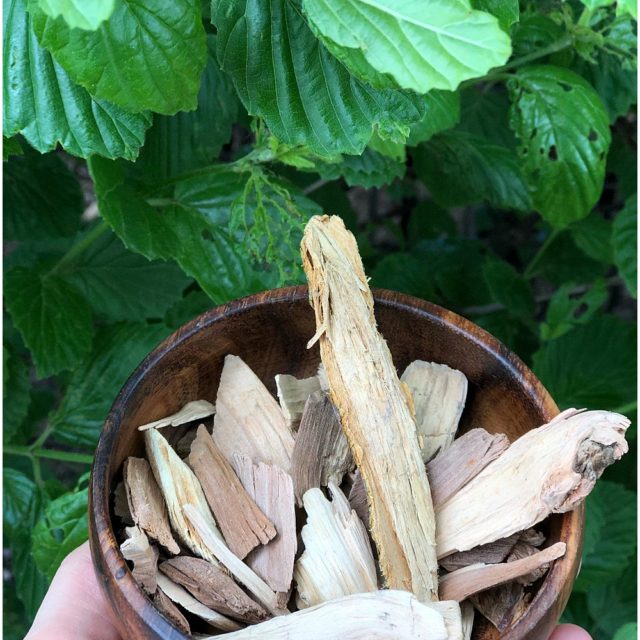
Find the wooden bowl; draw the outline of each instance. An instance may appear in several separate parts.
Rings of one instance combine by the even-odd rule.
[[[320,361],[318,345],[308,351],[305,344],[315,332],[314,314],[309,304],[306,286],[268,291],[212,309],[176,331],[153,351],[134,372],[120,392],[106,420],[96,452],[90,485],[89,502],[90,544],[97,574],[126,639],[182,639],[187,637],[161,615],[134,580],[116,540],[110,510],[112,492],[127,456],[143,454],[143,439],[136,426],[172,414],[189,401],[202,398],[214,402],[225,355],[240,355],[274,393],[274,375],[282,372],[304,377],[314,374]],[[559,410],[551,397],[530,370],[495,338],[469,321],[436,305],[394,292],[374,290],[376,318],[400,372],[415,358],[444,363],[465,373],[469,381],[469,393],[460,432],[479,425],[491,432],[503,432],[512,440],[553,418]],[[475,640],[547,640],[569,596],[580,559],[584,513],[582,508],[549,518],[548,545],[562,540],[567,545],[566,556],[555,562],[534,597],[525,615],[500,636],[490,624],[473,632]]]

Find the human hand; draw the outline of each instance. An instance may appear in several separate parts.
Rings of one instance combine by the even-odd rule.
[[[62,563],[55,576],[25,640],[122,640],[114,623],[111,608],[97,582],[90,554],[89,543],[86,542],[68,555]]]
[[[88,541],[67,556],[57,572],[25,640],[121,640],[121,636],[115,626],[111,609],[97,582],[92,563]],[[592,640],[588,633],[575,625],[564,624],[557,627],[549,640]]]

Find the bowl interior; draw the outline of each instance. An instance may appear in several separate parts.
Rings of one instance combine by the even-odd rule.
[[[159,346],[132,375],[119,396],[106,423],[96,455],[91,491],[91,534],[99,533],[99,543],[93,540],[94,556],[100,572],[108,578],[126,568],[117,548],[109,514],[110,494],[126,457],[143,454],[143,439],[136,426],[172,414],[190,400],[205,399],[214,403],[224,357],[228,354],[241,356],[274,394],[275,390],[274,375],[286,373],[301,377],[314,374],[320,361],[318,345],[308,350],[305,345],[315,331],[314,316],[308,302],[306,286],[263,293],[214,309],[181,329]],[[558,410],[543,387],[521,361],[487,333],[457,315],[430,304],[391,292],[377,291],[375,308],[379,329],[387,341],[399,373],[415,358],[444,363],[465,373],[469,381],[469,393],[460,432],[479,426],[491,432],[505,433],[511,440],[549,420]],[[131,607],[133,597],[139,605],[142,592],[121,575],[111,588],[107,579],[106,589],[116,609]],[[567,516],[550,519],[549,544],[562,538]],[[154,620],[150,626],[160,635],[172,629]],[[474,636],[486,640],[497,636],[488,628]],[[155,615],[153,610],[136,613],[146,619]],[[170,637],[181,638],[174,628]],[[132,588],[140,592],[134,598]]]

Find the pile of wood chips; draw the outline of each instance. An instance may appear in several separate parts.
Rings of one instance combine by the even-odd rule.
[[[190,402],[174,415],[138,428],[144,432],[147,459],[129,457],[115,493],[114,512],[122,524],[122,554],[131,563],[133,575],[163,614],[185,633],[204,638],[226,632],[228,638],[348,639],[380,637],[438,640],[470,638],[476,610],[502,631],[521,616],[549,565],[565,553],[564,542],[545,547],[544,518],[573,509],[585,498],[604,469],[629,449],[623,435],[630,421],[612,412],[569,410],[510,444],[506,436],[475,428],[454,439],[468,391],[465,375],[442,364],[414,361],[399,379],[386,343],[375,327],[372,298],[355,242],[338,217],[321,216],[310,220],[301,246],[318,330],[309,346],[319,340],[322,362],[316,376],[301,380],[288,375],[276,375],[277,400],[239,356],[226,356],[214,405],[204,399]]]

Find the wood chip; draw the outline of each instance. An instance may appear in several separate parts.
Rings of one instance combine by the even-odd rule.
[[[501,455],[509,446],[509,440],[505,434],[492,434],[481,428],[475,428],[458,438],[446,449],[429,462],[426,467],[432,492],[433,502],[436,509],[466,485],[484,469]]]
[[[309,489],[304,495],[304,507],[307,513],[307,521],[302,530],[301,536],[304,543],[304,552],[296,562],[294,576],[297,586],[296,602],[299,608],[306,608],[330,600],[352,594],[378,590],[376,567],[366,529],[342,492],[334,483],[329,484],[332,501],[327,500],[319,488]]]
[[[603,411],[578,412],[570,408],[543,426],[528,432],[516,441],[500,456],[437,510],[437,538],[438,556],[442,557],[502,538],[535,525],[552,513],[563,513],[577,506],[591,490],[604,469],[629,450],[624,435],[630,420],[619,414]],[[491,498],[491,507],[487,507],[487,497]]]
[[[187,635],[191,635],[190,625],[185,617],[175,604],[158,588],[153,596],[153,601],[155,605],[163,615],[167,618],[179,629]]]
[[[304,492],[312,488],[326,486],[331,482],[340,485],[345,474],[353,465],[353,458],[336,409],[326,393],[319,390],[308,397],[298,432],[293,452],[291,472],[297,501],[300,506]]]
[[[270,617],[267,611],[244,592],[228,574],[204,560],[187,556],[178,556],[160,564],[159,570],[176,583],[187,589],[197,600],[206,606],[218,612],[251,624],[263,621]]]
[[[509,439],[503,434],[491,434],[480,428],[471,430],[454,441],[450,446],[425,465],[431,490],[434,509],[436,509],[464,486],[490,463],[499,457],[509,447]],[[369,522],[369,513],[366,492],[361,475],[356,472],[349,498],[352,506],[364,522]]]
[[[133,521],[148,535],[164,547],[172,554],[178,554],[180,549],[171,532],[166,504],[147,460],[141,458],[129,457],[124,463],[124,481],[127,501]]]
[[[120,481],[116,486],[114,490],[114,514],[121,519],[126,526],[132,526],[134,523],[128,503],[124,481]]]
[[[190,422],[203,419],[214,414],[216,409],[214,405],[205,400],[197,400],[189,402],[176,413],[161,419],[139,426],[138,430],[143,431],[161,428],[168,426],[178,426]]]
[[[181,541],[195,554],[217,565],[217,561],[215,556],[183,513],[183,504],[192,504],[199,512],[214,536],[222,542],[222,538],[206,500],[199,482],[187,464],[183,462],[157,429],[145,430],[145,442],[147,454],[155,478],[163,494],[167,507],[171,525]]]
[[[508,537],[500,540],[465,551],[455,553],[440,560],[440,565],[449,572],[457,570],[471,565],[480,563],[485,564],[496,564],[504,561],[511,552],[520,538],[520,533],[515,533]]]
[[[337,216],[315,216],[306,226],[301,246],[303,264],[308,281],[311,300],[315,313],[317,331],[308,346],[319,340],[321,356],[330,386],[332,400],[339,411],[343,427],[368,492],[371,512],[371,532],[377,546],[381,569],[389,587],[410,590],[422,601],[437,600],[437,562],[435,554],[435,522],[429,486],[416,433],[416,427],[403,392],[387,344],[377,330],[373,309],[373,300],[354,238]]]
[[[417,432],[424,462],[426,462],[439,452],[446,450],[453,442],[465,404],[468,384],[466,376],[461,372],[446,365],[416,360],[406,368],[401,378],[408,386],[411,392],[415,409]]]
[[[132,573],[134,578],[148,594],[152,594],[156,591],[158,570],[157,569],[157,562],[159,553],[157,548],[149,544],[149,541],[146,535],[140,528],[135,526],[124,529],[127,539],[120,545],[120,549],[125,559],[133,563]]]
[[[184,504],[183,510],[191,525],[196,531],[222,565],[226,567],[233,576],[242,584],[274,615],[282,615],[288,612],[279,605],[276,595],[266,583],[251,569],[229,550],[195,506],[191,504]]]
[[[519,540],[527,543],[535,547],[539,547],[546,541],[546,536],[542,533],[532,528],[523,531],[519,533]]]
[[[228,355],[225,359],[217,396],[213,435],[214,440],[229,462],[232,463],[234,452],[249,456],[253,461],[276,465],[288,472],[294,445],[292,432],[278,404],[252,370],[238,356]]]
[[[463,635],[463,630],[460,603],[450,600],[446,601],[442,600],[437,602],[429,602],[424,604],[437,611],[442,615],[448,635],[448,640],[464,640]]]
[[[376,638],[388,640],[448,640],[448,633],[441,613],[417,600],[412,594],[404,591],[383,590],[378,592],[352,595],[328,602],[259,624],[225,636],[225,640],[333,640],[372,640]],[[216,636],[206,640],[218,640]]]
[[[237,455],[234,459],[234,467],[243,486],[262,511],[274,524],[278,534],[269,544],[254,550],[246,559],[247,564],[277,593],[279,606],[284,609],[289,598],[293,574],[295,556],[297,549],[297,537],[293,483],[290,475],[275,466],[263,464],[254,465],[247,456]]]
[[[293,376],[285,374],[275,375],[277,394],[283,414],[290,424],[296,428],[302,417],[305,405],[309,396],[313,393],[321,390],[319,377],[315,376],[307,378],[299,379]]]
[[[524,586],[516,581],[509,581],[509,582],[481,592],[471,596],[470,599],[476,609],[495,626],[498,630],[502,632],[514,621],[515,613],[519,610],[520,604],[525,597]]]
[[[273,524],[261,511],[242,485],[236,474],[204,426],[200,425],[197,431],[197,436],[192,445],[188,461],[202,487],[205,496],[227,544],[233,553],[240,558],[245,558],[250,551],[259,545],[267,543],[276,536],[276,530]]]
[[[158,587],[174,602],[180,605],[187,611],[204,620],[215,628],[224,631],[234,631],[243,627],[239,623],[207,607],[191,595],[181,586],[173,581],[162,573],[157,576]]]
[[[454,600],[461,601],[473,594],[514,579],[527,574],[544,565],[564,555],[566,548],[566,543],[559,542],[554,545],[525,558],[505,563],[487,565],[483,564],[472,565],[447,574],[440,579],[440,595],[442,600]]]

